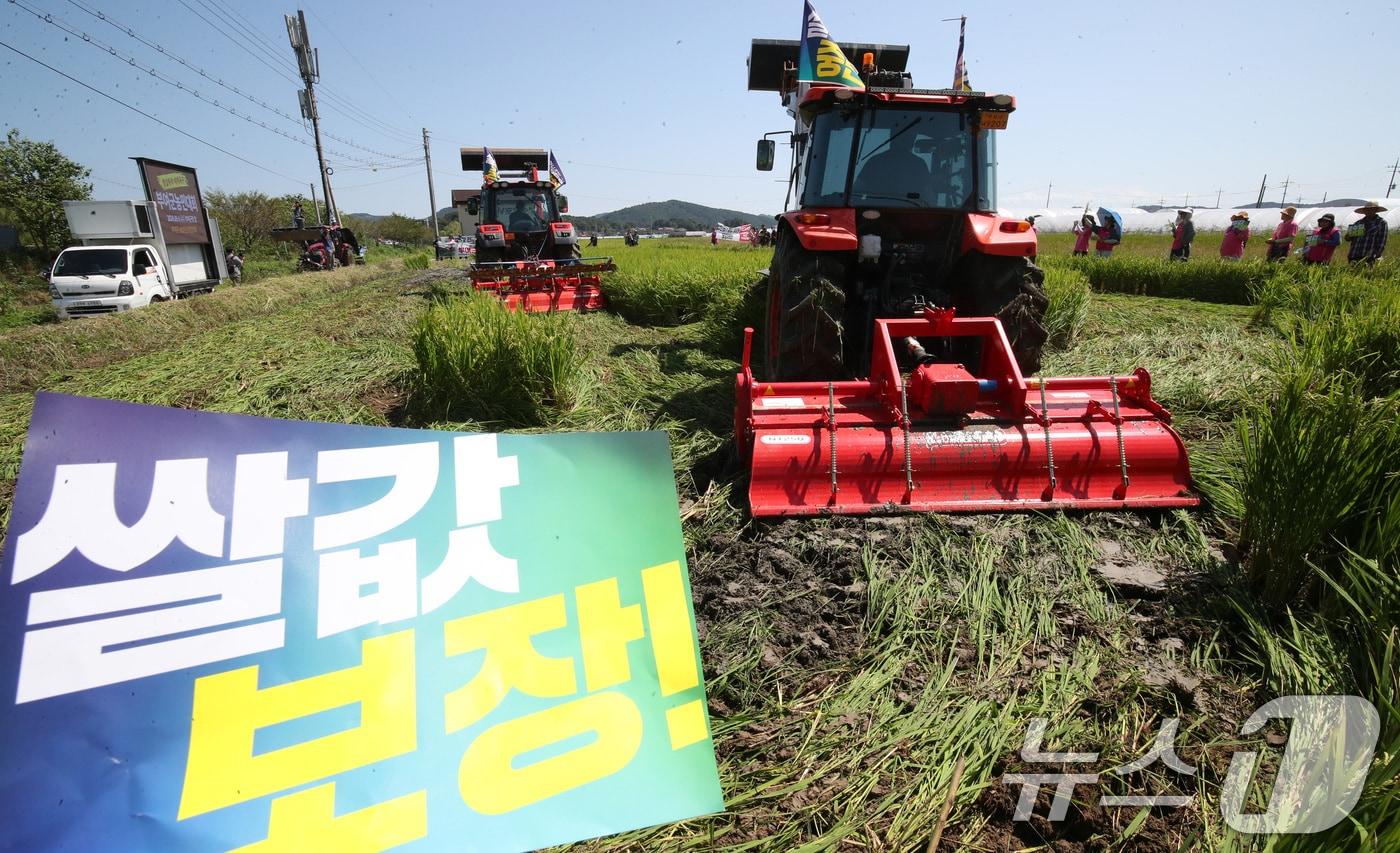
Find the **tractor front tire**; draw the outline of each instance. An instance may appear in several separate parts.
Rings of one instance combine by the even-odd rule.
[[[1044,289],[1044,271],[1027,258],[1014,256],[994,256],[972,251],[960,263],[963,268],[961,296],[957,301],[956,309],[961,316],[988,316],[997,318],[1001,323],[1023,375],[1034,375],[1040,371],[1042,351],[1048,335],[1045,316],[1049,301]]]
[[[846,301],[842,272],[843,262],[839,257],[806,251],[792,231],[785,229],[780,233],[769,274],[764,346],[766,379],[770,381],[837,380],[846,378],[844,359],[845,332],[843,326]]]

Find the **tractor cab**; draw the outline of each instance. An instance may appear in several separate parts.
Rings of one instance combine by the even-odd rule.
[[[548,152],[543,149],[490,149],[498,168],[495,177],[485,177],[479,196],[467,199],[467,213],[480,218],[476,228],[476,250],[478,262],[574,259],[580,256],[574,225],[561,217],[568,211],[567,197],[559,194],[547,177]],[[461,153],[463,170],[482,171],[485,166],[485,148],[462,148]]]
[[[805,169],[793,178],[800,206],[888,210],[939,210],[996,212],[995,137],[979,130],[979,112],[951,102],[952,97],[909,99],[898,93],[859,95],[838,98],[833,90],[817,91],[802,111],[807,119]]]

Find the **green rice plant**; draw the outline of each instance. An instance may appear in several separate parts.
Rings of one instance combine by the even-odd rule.
[[[1247,582],[1264,605],[1276,613],[1299,600],[1315,600],[1319,591],[1309,564],[1330,565],[1344,543],[1360,542],[1400,472],[1400,396],[1376,399],[1366,396],[1362,383],[1349,374],[1326,375],[1304,366],[1282,374],[1277,392],[1237,422],[1238,459],[1202,457],[1200,483],[1219,510],[1236,517]]]
[[[1164,259],[1126,255],[1107,259],[1050,257],[1043,260],[1047,269],[1073,269],[1085,273],[1094,291],[1188,299],[1229,304],[1249,304],[1252,286],[1270,274],[1270,266],[1260,261],[1227,262],[1213,259],[1192,261],[1187,263],[1173,262]]]
[[[430,256],[426,253],[421,253],[407,256],[403,260],[404,268],[410,270],[423,270],[429,267],[431,260]]]
[[[1050,302],[1044,319],[1048,334],[1047,342],[1052,346],[1066,348],[1072,344],[1087,319],[1090,299],[1090,284],[1088,278],[1079,270],[1057,267],[1046,269],[1045,289]]]
[[[493,297],[473,296],[430,305],[414,329],[412,345],[418,364],[416,406],[428,420],[466,420],[510,427],[543,426],[577,405],[585,375],[584,359],[571,314],[531,314],[509,311]]]

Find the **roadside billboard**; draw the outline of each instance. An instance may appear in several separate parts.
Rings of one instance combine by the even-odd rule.
[[[196,174],[194,168],[138,157],[133,159],[137,162],[148,199],[155,202],[166,244],[211,243]]]

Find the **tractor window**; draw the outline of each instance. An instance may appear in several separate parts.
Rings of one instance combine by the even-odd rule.
[[[863,119],[851,193],[851,205],[861,207],[962,208],[972,207],[974,186],[973,139],[965,113],[886,109],[866,110]]]
[[[812,149],[802,201],[805,206],[843,206],[891,208],[987,209],[983,199],[973,197],[976,186],[990,180],[984,169],[981,182],[976,180],[977,155],[986,152],[982,144],[975,146],[969,116],[965,113],[891,107],[860,110],[833,110],[817,117],[812,128]],[[857,148],[849,196],[846,191],[851,164],[852,136],[858,131]]]
[[[858,114],[850,113],[843,115],[838,111],[825,114],[817,118],[811,135],[812,145],[802,202],[806,207],[837,207],[844,206],[850,152],[855,133]]]
[[[996,152],[996,131],[989,130],[977,133],[978,161],[981,170],[978,185],[977,207],[979,211],[993,212],[997,211],[996,178],[997,161]]]
[[[534,187],[507,187],[495,190],[491,195],[492,209],[489,221],[502,224],[510,231],[534,232],[546,230],[549,222],[556,220],[552,196],[544,190]]]

